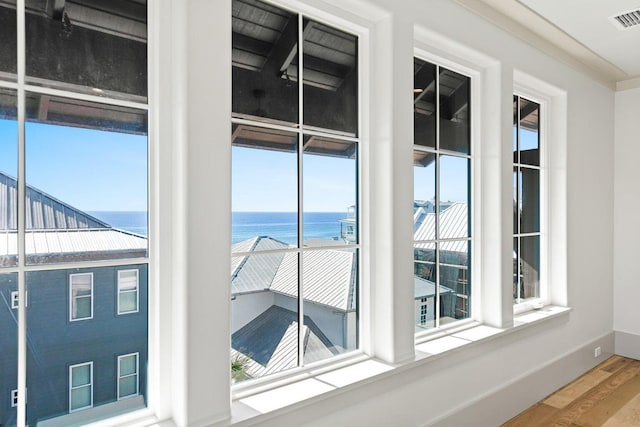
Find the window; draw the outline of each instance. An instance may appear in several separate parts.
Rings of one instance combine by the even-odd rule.
[[[70,275],[70,321],[90,319],[93,317],[93,273],[84,273],[80,274],[74,274]]]
[[[415,323],[417,332],[441,326],[470,316],[471,287],[469,281],[471,229],[470,225],[471,175],[470,100],[471,78],[415,57],[414,65],[414,266],[415,300],[430,303],[428,311],[436,314],[426,318],[427,307],[423,304],[415,306],[420,309],[419,321]]]
[[[19,390],[15,389],[11,391],[11,407],[17,407],[18,403],[18,391]]]
[[[0,207],[0,292],[11,299],[13,321],[2,323],[0,346],[7,361],[0,383],[30,384],[31,405],[25,406],[22,398],[11,424],[38,425],[44,420],[67,426],[69,411],[87,406],[86,391],[91,388],[90,405],[97,407],[117,400],[115,355],[139,353],[139,394],[145,397],[129,404],[136,409],[146,406],[146,374],[149,336],[147,296],[149,252],[148,229],[148,178],[158,176],[150,165],[147,51],[147,1],[101,2],[86,0],[54,4],[33,0],[0,2]],[[86,385],[78,383],[86,368],[66,369],[79,361],[94,361],[90,369],[113,380]],[[83,413],[87,424],[112,415],[111,405],[101,410]],[[118,288],[118,271],[137,270],[135,284],[124,275],[122,287]],[[117,317],[118,310],[141,315]],[[0,412],[0,425],[10,421]]]
[[[542,163],[540,153],[540,104],[514,94],[513,101],[513,276],[513,299],[516,304],[540,297],[541,247],[541,229],[540,225],[541,209],[541,175]]]
[[[89,408],[93,406],[93,361],[80,364],[69,366],[69,412],[73,412],[84,409]]]
[[[260,1],[233,0],[232,171],[232,359],[239,361],[234,369],[234,379],[255,378],[320,361],[358,348],[359,278],[359,223],[360,207],[358,201],[359,122],[358,113],[358,36]]]
[[[138,304],[138,270],[120,270],[118,273],[118,314],[125,314],[138,312],[139,309]]]
[[[117,390],[118,400],[137,395],[139,386],[138,377],[138,353],[134,353],[132,354],[118,356],[118,392]]]

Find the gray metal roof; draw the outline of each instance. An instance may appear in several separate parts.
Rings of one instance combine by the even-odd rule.
[[[452,239],[456,238],[465,239],[468,235],[468,211],[466,203],[455,203],[439,213],[440,220],[439,239]],[[424,208],[418,208],[414,214],[415,227],[414,240],[418,241],[431,240],[435,240],[435,221],[436,215],[432,212],[426,213],[421,210]],[[468,240],[454,240],[439,243],[439,249],[443,251],[460,252],[468,252]],[[435,249],[435,243],[421,243],[416,245],[416,248],[425,249]]]
[[[429,280],[416,276],[414,276],[414,284],[415,282],[414,291],[414,299],[426,298],[435,296],[435,289],[436,291],[435,283]],[[444,286],[440,286],[439,289],[440,295],[448,293],[455,293],[452,289]]]
[[[232,248],[232,252],[252,252],[256,254],[232,258],[231,267],[232,294],[238,294],[270,290],[271,291],[294,297],[298,296],[298,254],[293,252],[285,253],[260,253],[261,250],[272,249],[286,249],[289,245],[266,236],[260,236],[234,244]],[[356,272],[357,266],[355,252],[344,250],[316,250],[304,252],[303,259],[303,268],[304,300],[346,311],[355,310],[355,300]]]
[[[25,212],[26,221],[25,246],[26,254],[33,259],[42,259],[50,262],[56,260],[79,260],[112,258],[146,255],[147,239],[137,234],[113,228],[108,224],[59,200],[31,186],[27,186]],[[17,255],[17,190],[16,179],[0,171],[0,257],[12,257]]]
[[[111,228],[108,224],[57,199],[40,190],[27,185],[26,192],[26,217],[26,229],[31,230],[42,230],[46,229],[59,230],[66,229]],[[14,178],[0,171],[0,230],[17,230],[17,184]]]
[[[258,377],[296,367],[298,359],[298,315],[294,312],[275,305],[268,309],[232,335],[232,357],[242,357],[247,359],[247,372],[250,377]],[[339,353],[340,349],[336,348],[311,319],[305,316],[303,328],[304,340],[304,358],[307,363],[324,359]]]

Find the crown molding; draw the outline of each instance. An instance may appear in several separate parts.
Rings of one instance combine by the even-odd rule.
[[[632,82],[640,77],[629,76],[623,71],[609,62],[539,15],[521,3],[515,0],[453,0],[458,4],[539,50],[561,61],[572,68],[588,76],[613,90],[617,90],[617,83]]]

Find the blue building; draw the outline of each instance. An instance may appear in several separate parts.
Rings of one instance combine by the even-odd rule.
[[[110,405],[109,410],[114,413],[144,406],[146,397],[146,367],[148,356],[147,265],[143,263],[132,265],[60,269],[60,263],[55,269],[26,272],[27,351],[27,425],[48,427],[74,425],[102,405]],[[69,261],[108,260],[147,256],[147,239],[143,236],[114,228],[100,220],[32,187],[28,187],[25,207],[26,221],[25,245],[27,263],[34,264]],[[4,427],[16,425],[18,348],[17,344],[18,294],[18,273],[1,273],[0,278],[0,393],[0,425]],[[0,172],[0,262],[6,266],[15,265],[17,255],[16,180]]]

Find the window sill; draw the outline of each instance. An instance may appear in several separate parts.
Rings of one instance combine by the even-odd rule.
[[[532,326],[542,324],[552,319],[568,315],[572,308],[547,305],[539,309],[525,312],[514,316],[514,327],[502,329],[471,322],[457,327],[439,331],[429,336],[429,340],[416,345],[415,360],[399,365],[394,365],[371,358],[357,359],[349,365],[326,372],[319,373],[312,370],[301,376],[299,380],[245,397],[237,397],[232,404],[232,417],[229,425],[238,426],[249,426],[300,407],[308,405],[339,393],[343,393],[394,375],[404,370],[411,369],[473,346],[526,329]]]

